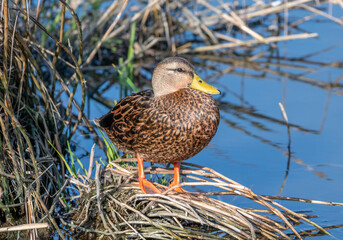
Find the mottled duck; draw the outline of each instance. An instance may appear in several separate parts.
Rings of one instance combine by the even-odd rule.
[[[210,94],[221,94],[216,88],[206,83],[196,74],[192,64],[182,57],[170,57],[160,62],[154,70],[152,77],[152,89],[139,92],[123,98],[111,111],[100,118],[97,122],[104,130],[112,142],[122,151],[131,155],[135,154],[138,162],[139,185],[143,193],[151,192],[160,193],[162,192],[144,177],[143,160],[156,163],[174,163],[174,180],[168,187],[180,185],[180,162],[191,158],[207,146],[215,134],[219,123],[219,110],[214,100]],[[179,186],[174,189],[179,192],[185,192]]]

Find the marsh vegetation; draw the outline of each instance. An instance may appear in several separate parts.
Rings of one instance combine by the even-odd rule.
[[[237,101],[228,101],[225,96],[217,99],[224,124],[285,154],[289,164],[292,160],[309,168],[310,164],[294,156],[289,146],[283,147],[276,141],[254,131],[270,132],[265,122],[310,134],[318,134],[323,128],[312,128],[288,121],[286,110],[279,118],[258,112],[252,105],[227,87],[228,82],[219,81],[220,77],[227,74],[267,81],[281,81],[285,79],[328,92],[336,97],[343,97],[342,74],[328,81],[308,76],[325,68],[343,70],[342,61],[315,61],[310,58],[335,48],[329,45],[326,49],[314,49],[311,54],[295,57],[282,54],[281,44],[318,37],[317,32],[309,32],[301,27],[311,21],[319,25],[321,21],[331,22],[341,31],[343,20],[335,15],[333,10],[343,8],[343,1],[323,1],[305,0],[265,2],[184,0],[158,0],[130,2],[126,0],[110,1],[41,1],[23,2],[2,0],[0,10],[0,183],[0,239],[27,238],[96,239],[100,237],[117,239],[217,239],[225,237],[231,239],[289,239],[328,234],[326,230],[318,225],[313,215],[296,212],[280,204],[280,200],[311,201],[302,199],[257,195],[249,188],[208,167],[185,163],[182,172],[186,185],[202,189],[201,194],[184,195],[168,193],[161,195],[141,195],[137,183],[135,160],[117,151],[98,130],[92,122],[94,106],[110,108],[114,106],[114,90],[118,99],[150,86],[151,72],[156,62],[170,55],[181,55],[191,60],[195,66],[207,79],[235,97]],[[147,173],[158,173],[156,181],[162,186],[168,183],[168,175],[173,171],[167,167],[154,165],[146,169]],[[252,204],[248,208],[236,206],[227,201],[220,201],[220,196],[244,198]],[[85,146],[84,141],[95,143],[96,148]],[[316,202],[322,204],[341,206],[339,203]],[[250,126],[240,124],[236,118]],[[329,229],[342,226],[325,226]],[[320,171],[310,169],[320,175]]]

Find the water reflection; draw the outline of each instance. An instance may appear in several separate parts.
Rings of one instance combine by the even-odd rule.
[[[309,32],[318,32],[319,38],[291,41],[293,42],[247,45],[240,45],[236,48],[223,48],[217,51],[198,52],[196,40],[193,44],[187,37],[180,39],[179,53],[193,62],[200,76],[219,88],[224,94],[216,99],[221,110],[221,123],[220,130],[208,149],[189,161],[199,161],[249,186],[253,185],[257,191],[275,195],[280,194],[332,201],[343,199],[343,193],[334,190],[341,188],[342,177],[343,135],[341,124],[343,120],[342,110],[343,80],[342,44],[339,39],[343,39],[343,31],[337,31],[333,23],[314,24],[310,21],[301,26]],[[117,80],[118,74],[111,66],[101,71],[86,66],[87,74],[102,81],[89,87],[90,95],[99,110],[90,113],[90,118],[98,117],[113,106],[113,100],[119,100]],[[154,50],[144,55],[139,55],[134,59],[135,73],[134,83],[140,89],[150,88],[151,72],[156,62],[162,59],[173,51],[162,51],[160,47],[154,44]],[[280,20],[270,35],[280,36],[285,23]],[[295,21],[289,24],[293,31],[299,31],[300,21]],[[249,26],[260,32],[266,31],[261,22],[253,26]],[[278,103],[283,104],[289,120],[287,124]],[[235,29],[230,32],[238,39],[245,35]],[[333,213],[329,223],[337,223],[338,214]],[[264,18],[262,22],[267,25],[273,20]],[[218,23],[220,31],[225,29],[226,25]],[[174,35],[186,35],[175,29]],[[318,207],[319,214],[328,211]],[[194,44],[193,52],[189,45]],[[182,50],[185,45],[187,52]],[[206,34],[200,36],[206,38]]]
[[[195,56],[203,61],[198,64],[203,68],[211,69],[211,72],[206,79],[212,79],[223,87],[226,93],[239,100],[238,104],[223,99],[218,99],[221,111],[234,116],[239,120],[235,121],[223,114],[223,121],[231,128],[233,128],[265,144],[277,149],[297,163],[306,166],[308,170],[315,172],[317,176],[326,178],[326,174],[322,171],[317,170],[309,164],[295,156],[290,155],[291,151],[290,146],[291,139],[289,137],[287,146],[282,146],[277,142],[267,137],[265,133],[272,131],[269,125],[276,124],[287,129],[289,127],[294,130],[306,133],[318,135],[322,132],[327,117],[331,93],[342,97],[342,90],[343,84],[340,83],[343,77],[342,73],[332,81],[319,80],[306,75],[314,75],[325,68],[329,68],[333,72],[339,72],[343,66],[342,62],[338,61],[328,62],[325,58],[317,60],[311,60],[315,57],[333,50],[341,46],[341,43],[300,57],[286,57],[274,56],[275,51],[262,51],[258,53],[253,53],[241,55],[236,55],[231,57],[225,56],[199,55]],[[284,119],[260,113],[262,109],[257,110],[244,96],[244,86],[248,78],[264,80],[285,81],[296,81],[327,91],[327,95],[324,112],[321,118],[320,128],[315,129],[290,122],[288,125]],[[241,92],[237,93],[226,87],[227,80],[223,79],[222,74],[235,75],[241,77]],[[244,128],[242,122],[251,127]],[[289,160],[287,166],[286,175],[288,174]],[[283,102],[285,102],[285,96],[283,96]],[[290,130],[287,135],[290,136]]]

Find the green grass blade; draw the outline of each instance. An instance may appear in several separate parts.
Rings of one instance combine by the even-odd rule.
[[[69,141],[67,141],[68,151],[70,156],[71,162],[71,168],[75,175],[77,175],[75,167],[74,157],[72,156],[74,155],[72,151],[70,146]]]
[[[72,176],[72,177],[77,178],[77,177],[73,171],[71,169],[69,165],[63,156],[53,145],[49,140],[47,140],[52,147],[57,153],[63,161],[64,162],[67,169],[70,173]]]

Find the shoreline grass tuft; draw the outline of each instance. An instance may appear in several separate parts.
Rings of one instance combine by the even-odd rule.
[[[66,221],[61,222],[72,231],[72,236],[81,239],[107,237],[111,238],[164,239],[183,239],[187,238],[194,239],[220,239],[224,238],[233,239],[292,239],[295,235],[298,239],[302,239],[301,233],[296,228],[303,229],[305,225],[310,226],[322,234],[329,234],[326,230],[311,220],[314,216],[292,211],[269,197],[256,194],[250,189],[236,182],[209,168],[189,163],[183,163],[181,174],[185,182],[180,186],[189,187],[197,192],[182,194],[173,191],[165,185],[155,183],[159,188],[165,191],[161,194],[142,194],[139,188],[137,172],[137,167],[128,164],[124,165],[119,163],[129,163],[136,162],[135,158],[123,158],[109,163],[107,167],[102,170],[98,170],[94,180],[78,184],[74,181],[79,193],[77,198],[78,204],[78,210],[73,211],[72,224]],[[238,197],[254,202],[255,209],[238,207],[226,201],[222,201],[213,197],[227,195],[233,200]],[[146,174],[173,174],[173,170],[155,166],[145,168]],[[212,191],[199,191],[204,186]],[[100,169],[100,165],[96,168]]]

